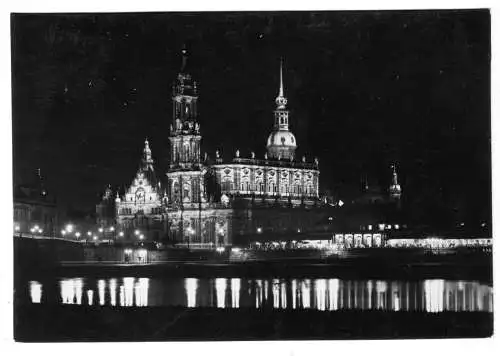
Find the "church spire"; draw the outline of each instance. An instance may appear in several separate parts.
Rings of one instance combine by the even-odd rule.
[[[280,84],[279,95],[280,97],[284,97],[283,77],[282,70],[283,65],[283,61],[281,58],[280,63]]]
[[[276,99],[277,110],[280,110],[285,111],[286,109],[287,100],[285,96],[284,95],[283,74],[283,61],[281,58],[280,63],[280,84],[279,91],[278,95]]]
[[[400,185],[398,182],[398,176],[396,170],[396,165],[394,162],[391,167],[393,171],[392,176],[391,184],[389,188],[389,192],[391,197],[397,199],[401,197],[402,190]]]
[[[187,66],[188,52],[186,46],[187,45],[184,45],[182,50],[181,51],[182,55],[182,59],[181,72],[185,72]]]
[[[392,166],[393,169],[392,182],[393,185],[398,185],[397,176],[396,167],[394,163]]]
[[[269,157],[280,159],[293,159],[297,145],[294,135],[289,130],[289,112],[286,107],[287,101],[286,97],[284,96],[283,73],[283,60],[280,60],[280,82],[278,95],[275,100],[276,104],[276,108],[274,111],[274,126],[273,130],[268,138],[267,147]]]
[[[147,138],[145,140],[145,145],[143,151],[142,165],[144,170],[147,170],[149,167],[152,171],[153,169],[153,164],[154,162],[152,158],[151,150],[149,146],[149,142]]]

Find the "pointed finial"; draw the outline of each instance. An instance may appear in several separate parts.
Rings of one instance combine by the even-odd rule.
[[[182,55],[182,61],[181,72],[185,70],[186,69],[188,53],[187,49],[185,44],[184,43],[183,48],[181,51]]]
[[[283,79],[282,69],[283,65],[283,58],[281,58],[280,63],[280,83],[279,96],[283,97],[284,96]]]

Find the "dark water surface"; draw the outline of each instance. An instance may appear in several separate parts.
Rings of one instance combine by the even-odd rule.
[[[167,306],[233,308],[296,309],[308,309],[333,311],[338,310],[426,311],[433,312],[451,311],[455,312],[472,311],[493,312],[493,288],[486,283],[475,281],[434,279],[415,281],[381,280],[347,280],[335,278],[260,279],[240,278],[150,278],[122,277],[101,279],[84,277],[66,278],[61,277],[42,280],[31,280],[23,282],[16,290],[16,299],[29,303],[70,304],[100,306],[128,307]]]

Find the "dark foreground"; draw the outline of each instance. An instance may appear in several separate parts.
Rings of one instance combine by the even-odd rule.
[[[154,341],[177,340],[261,340],[298,339],[368,339],[405,338],[439,338],[488,337],[492,335],[493,325],[493,314],[477,312],[461,313],[447,312],[443,313],[368,311],[340,311],[332,312],[305,310],[295,311],[271,310],[198,308],[194,309],[171,307],[125,308],[28,304],[21,306],[17,306],[14,327],[15,339],[22,342],[79,341]]]

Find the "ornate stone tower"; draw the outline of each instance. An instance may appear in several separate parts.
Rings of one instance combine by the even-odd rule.
[[[169,201],[173,203],[188,204],[204,202],[204,197],[202,173],[202,168],[200,156],[200,145],[201,141],[200,126],[198,119],[197,103],[198,99],[197,83],[188,72],[187,65],[187,50],[183,48],[182,53],[183,58],[181,70],[174,83],[172,99],[173,103],[173,122],[170,126],[170,134],[169,138],[171,145],[171,153],[170,168],[167,174],[168,180],[168,189]]]
[[[293,159],[295,155],[295,151],[297,147],[295,136],[289,130],[289,112],[286,108],[287,100],[284,96],[283,78],[282,69],[282,63],[280,63],[280,83],[279,94],[275,100],[276,104],[276,109],[274,112],[274,128],[268,138],[267,144],[268,156],[273,159]]]

